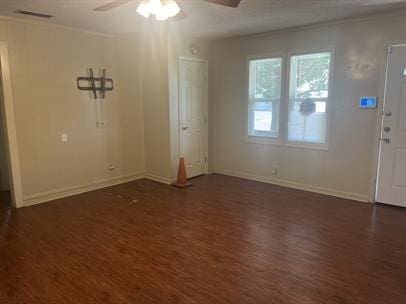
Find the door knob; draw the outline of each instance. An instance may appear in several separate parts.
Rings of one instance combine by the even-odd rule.
[[[184,126],[183,125],[182,130],[187,130],[189,128],[186,126]]]
[[[385,133],[386,132],[390,132],[391,130],[391,128],[387,126],[387,127],[384,128]]]

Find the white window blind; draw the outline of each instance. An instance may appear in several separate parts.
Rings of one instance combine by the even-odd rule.
[[[329,52],[321,53],[292,56],[290,58],[289,104],[288,109],[288,128],[287,137],[288,141],[318,144],[325,144],[327,141],[327,105],[329,94],[329,83],[330,75],[331,53]]]

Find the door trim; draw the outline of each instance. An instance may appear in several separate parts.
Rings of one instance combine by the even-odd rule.
[[[10,70],[10,65],[8,49],[8,45],[6,41],[0,41],[0,55],[1,75],[3,95],[3,102],[4,114],[3,123],[6,130],[6,149],[8,153],[9,159],[10,185],[13,206],[18,208],[24,206],[22,187],[20,166],[17,139],[15,118],[14,103]]]
[[[209,90],[209,62],[207,59],[179,56],[178,59],[178,113],[179,147],[179,154],[181,157],[182,145],[181,110],[181,102],[180,98],[181,94],[181,79],[180,75],[181,71],[180,66],[182,61],[186,61],[199,62],[205,64],[206,74],[207,78],[205,84],[205,96],[203,102],[203,113],[206,118],[206,122],[203,129],[204,131],[204,147],[205,157],[204,174],[208,174],[209,154],[208,143],[209,145],[209,134],[208,130],[209,130],[208,126],[210,121],[208,108]]]
[[[379,168],[381,141],[381,136],[383,121],[383,115],[385,103],[386,93],[386,85],[387,75],[388,69],[389,55],[388,51],[391,46],[406,46],[406,38],[404,39],[388,41],[383,43],[381,56],[380,61],[380,67],[378,68],[379,74],[379,80],[378,97],[380,102],[378,102],[378,115],[376,125],[375,136],[375,140],[373,152],[373,172],[371,180],[371,189],[369,197],[369,201],[372,203],[376,203],[377,192],[378,190],[378,186],[377,179],[378,181]]]

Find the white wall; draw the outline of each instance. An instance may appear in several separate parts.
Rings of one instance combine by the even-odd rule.
[[[405,15],[377,17],[370,19],[339,23],[275,33],[236,38],[215,42],[213,48],[213,123],[214,171],[246,177],[353,198],[366,201],[371,192],[371,181],[374,177],[374,149],[376,145],[376,128],[380,110],[361,110],[355,106],[360,96],[374,96],[379,94],[379,88],[382,83],[381,67],[384,63],[385,41],[406,39],[406,20]],[[246,61],[248,55],[320,48],[335,45],[335,59],[333,75],[331,131],[329,151],[325,151],[248,143],[245,141],[247,120],[247,102],[246,97],[247,78]],[[273,167],[278,168],[278,176],[273,176]]]
[[[171,183],[170,144],[170,128],[168,66],[168,39],[164,30],[161,34],[144,35],[142,45],[142,87],[144,115],[145,152],[146,160],[146,176],[151,179],[165,183]]]
[[[137,45],[124,39],[74,30],[57,26],[11,21],[0,21],[0,40],[8,41],[17,135],[22,180],[23,194],[26,205],[101,185],[125,181],[144,174],[144,144],[142,122],[143,118],[139,69],[140,57]],[[99,68],[107,68],[107,75],[115,80],[115,91],[107,93],[105,108],[106,127],[102,129],[96,127],[95,101],[89,97],[89,93],[76,89],[76,77],[86,75],[88,67]],[[65,144],[61,140],[62,133],[68,133],[69,140]],[[109,171],[110,164],[116,165],[115,171]]]
[[[144,176],[160,182],[170,183],[176,175],[177,161],[171,161],[179,158],[179,133],[177,127],[177,57],[188,55],[190,42],[198,43],[201,50],[199,58],[209,58],[209,48],[206,42],[169,35],[166,24],[147,25],[148,35],[126,35],[114,37],[51,25],[10,20],[0,20],[0,40],[6,40],[9,48],[12,83],[16,116],[16,127],[21,168],[23,195],[26,205],[32,204],[117,182],[125,181]],[[88,67],[107,68],[108,76],[114,78],[115,90],[107,93],[107,100],[105,104],[106,126],[103,130],[96,128],[95,103],[88,92],[79,91],[76,86],[76,77],[86,75]],[[68,133],[68,143],[61,143],[61,133]],[[110,164],[117,166],[113,172],[108,170]]]

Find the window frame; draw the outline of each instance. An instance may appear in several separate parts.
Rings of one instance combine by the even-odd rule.
[[[283,124],[284,130],[283,144],[288,147],[322,150],[328,151],[330,144],[330,131],[331,113],[331,109],[333,74],[333,70],[335,58],[335,49],[333,45],[329,47],[308,49],[304,50],[291,50],[287,52],[287,59],[286,66],[287,64],[286,79],[286,86],[285,90],[286,98],[284,101],[285,105],[284,111],[284,115],[283,119],[285,123]],[[291,58],[294,56],[298,56],[315,54],[319,54],[322,53],[330,53],[330,66],[329,75],[328,96],[326,99],[326,143],[315,143],[299,141],[294,141],[288,140],[289,106],[289,102],[290,80]]]
[[[300,148],[322,150],[328,151],[330,146],[330,132],[333,86],[333,81],[335,58],[335,45],[330,46],[306,49],[292,49],[285,52],[279,52],[265,53],[257,55],[249,55],[246,59],[246,100],[247,104],[246,121],[246,143],[265,144],[295,148]],[[296,141],[292,141],[288,140],[289,97],[290,83],[290,78],[291,56],[297,56],[315,54],[330,53],[330,68],[329,75],[328,96],[326,99],[326,143],[316,143]],[[250,62],[254,60],[282,58],[281,96],[279,112],[279,135],[277,138],[257,135],[250,135],[251,112],[250,89]]]
[[[283,126],[282,122],[283,110],[282,111],[283,106],[285,90],[285,83],[284,79],[286,72],[286,54],[283,52],[275,52],[271,53],[266,53],[255,55],[251,55],[247,56],[246,61],[247,76],[246,79],[246,100],[247,104],[246,123],[246,143],[268,144],[277,145],[282,145],[283,141]],[[263,59],[282,59],[281,81],[281,85],[279,113],[278,133],[278,137],[273,137],[257,135],[250,135],[250,125],[252,121],[252,112],[251,108],[252,104],[250,98],[250,65],[251,61],[260,60]],[[265,133],[270,133],[272,132],[262,131]]]

